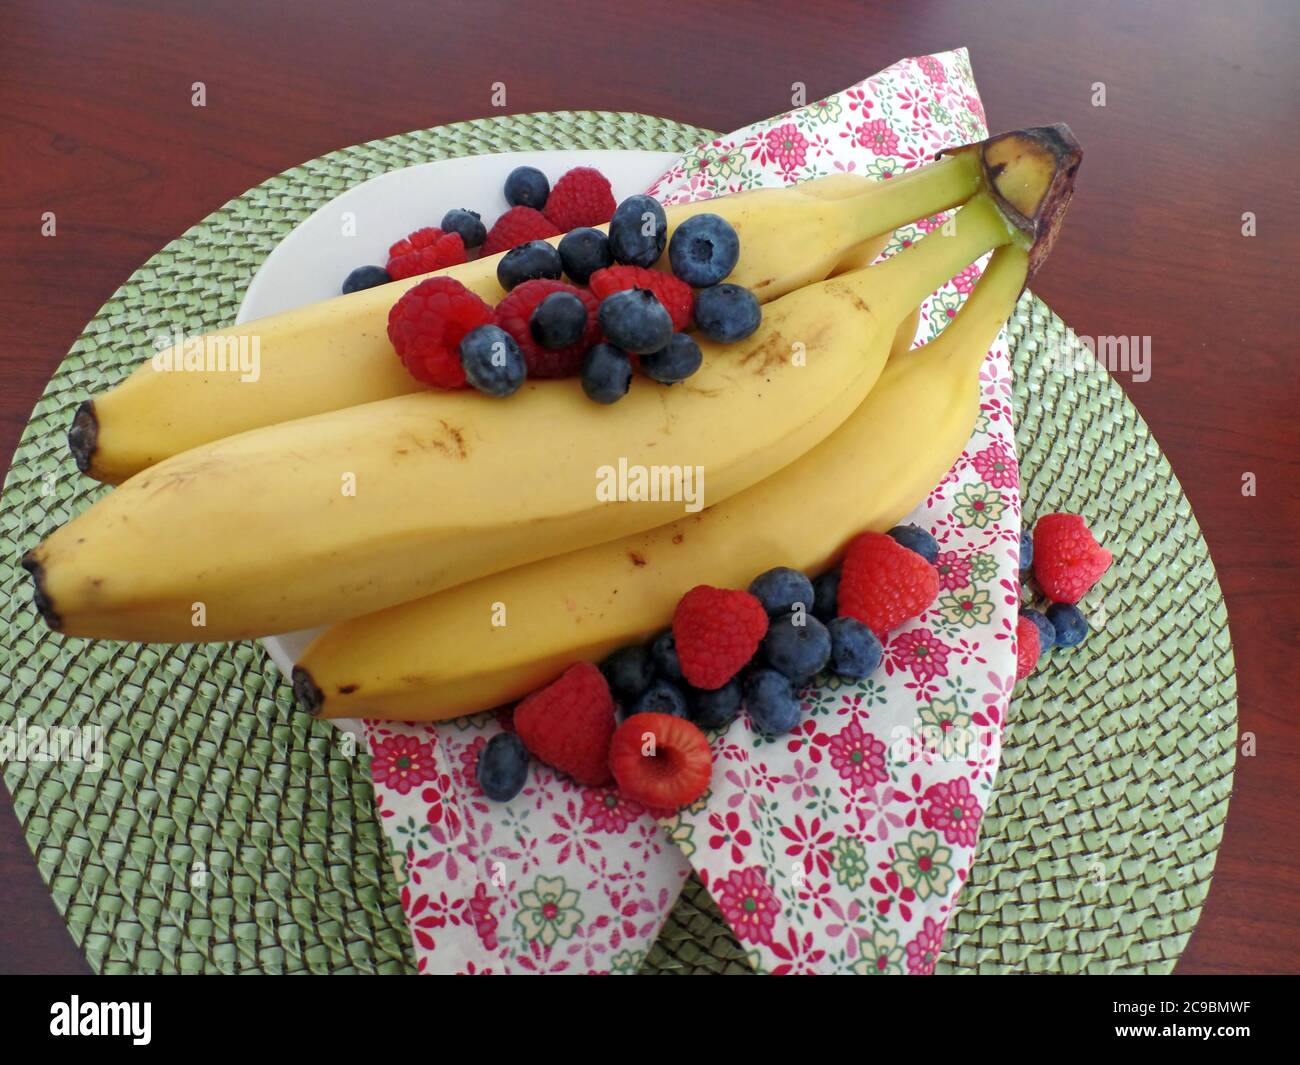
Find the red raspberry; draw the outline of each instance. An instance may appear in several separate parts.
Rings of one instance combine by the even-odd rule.
[[[751,660],[767,631],[768,621],[766,612],[757,598],[748,592],[699,585],[687,592],[678,603],[672,621],[672,630],[682,671],[687,681],[694,687],[709,690],[721,688]]]
[[[838,596],[838,613],[861,620],[883,641],[889,631],[924,611],[938,595],[939,578],[935,567],[918,554],[885,534],[870,532],[857,536],[849,545],[842,568]]]
[[[495,312],[496,323],[514,338],[524,356],[529,377],[550,378],[572,376],[580,371],[585,353],[599,339],[598,302],[589,291],[553,279],[532,279],[518,285],[498,303]],[[544,298],[558,291],[571,292],[581,298],[588,311],[587,331],[577,343],[561,349],[551,350],[543,348],[533,339],[529,325],[530,316]]]
[[[513,718],[515,731],[528,751],[544,763],[568,775],[581,784],[599,786],[608,783],[611,777],[609,761],[610,741],[615,729],[615,706],[607,681],[598,668],[589,662],[580,662],[573,665],[551,684],[528,696],[516,706]]]
[[[634,288],[650,289],[669,312],[674,330],[680,332],[688,328],[693,311],[694,293],[689,285],[672,275],[661,271],[629,265],[614,265],[597,271],[589,278],[589,286],[599,301],[618,291]]]
[[[460,360],[459,343],[466,333],[493,320],[493,309],[456,279],[436,275],[421,282],[404,293],[390,310],[388,318],[388,336],[398,356],[412,376],[440,388],[453,389],[465,387],[467,382]]]
[[[610,221],[616,205],[609,180],[596,169],[589,167],[575,167],[561,176],[551,190],[543,210],[545,217],[562,232],[581,227],[597,226]]]
[[[395,280],[417,276],[467,261],[463,240],[458,233],[446,233],[435,227],[418,229],[390,247],[387,269],[391,277]]]
[[[700,798],[709,786],[712,768],[712,759],[707,739],[698,727],[688,720],[664,713],[648,712],[631,716],[616,731],[610,744],[609,761],[618,789],[624,796],[649,808],[661,816],[668,815]]]
[[[1040,518],[1034,529],[1033,570],[1040,588],[1054,602],[1075,604],[1088,592],[1113,562],[1111,552],[1099,546],[1082,517],[1074,514],[1053,513]]]
[[[1023,615],[1018,618],[1016,633],[1016,650],[1017,658],[1016,681],[1022,680],[1033,672],[1038,662],[1041,651],[1041,643],[1039,631],[1033,621]]]
[[[523,205],[512,208],[501,215],[489,231],[483,246],[483,256],[495,255],[532,240],[545,239],[560,235],[560,231],[538,210]]]

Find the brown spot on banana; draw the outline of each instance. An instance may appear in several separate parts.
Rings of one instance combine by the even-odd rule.
[[[440,419],[440,423],[444,431],[450,439],[459,458],[463,459],[468,456],[468,452],[465,442],[463,432],[457,427],[450,424],[444,419]]]
[[[740,365],[748,368],[757,376],[764,376],[774,367],[782,364],[789,360],[794,349],[792,344],[779,332],[775,332],[765,342],[758,346],[750,349],[740,361]],[[813,349],[824,334],[824,331],[806,341],[805,349]]]
[[[463,459],[467,458],[469,453],[462,430],[443,419],[439,419],[440,431],[435,430],[435,434],[426,437],[424,433],[404,432],[399,438],[421,452],[436,451],[450,458]],[[409,454],[411,447],[394,449],[397,455]]]

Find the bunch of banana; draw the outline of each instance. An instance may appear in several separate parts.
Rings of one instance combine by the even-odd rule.
[[[386,334],[387,311],[403,292],[425,278],[418,276],[190,339],[145,361],[118,386],[78,407],[69,434],[70,449],[80,469],[99,480],[115,484],[179,452],[248,430],[424,390],[394,356]],[[706,210],[727,218],[740,237],[745,252],[729,280],[750,288],[763,303],[823,278],[849,261],[862,266],[874,259],[888,233],[899,224],[966,202],[980,181],[977,153],[954,156],[885,183],[843,173],[783,190],[759,190],[666,209],[670,232],[689,216]],[[493,305],[504,295],[496,279],[497,255],[438,271],[455,278]],[[257,378],[247,381],[235,365],[234,353],[257,342]],[[192,356],[211,352],[213,369]],[[217,357],[228,353],[227,368],[219,370]],[[154,368],[186,365],[182,372]]]
[[[294,691],[305,710],[324,717],[358,716],[406,720],[442,719],[501,705],[542,686],[576,659],[597,660],[618,647],[643,640],[667,625],[679,596],[698,582],[742,588],[758,573],[782,564],[814,573],[833,563],[848,540],[862,529],[886,530],[926,497],[967,444],[978,413],[978,376],[988,348],[1012,309],[1028,277],[1050,249],[1069,198],[1080,153],[1067,128],[991,145],[997,192],[1008,192],[1001,209],[1015,220],[1019,238],[996,251],[965,306],[937,339],[914,353],[894,352],[873,390],[844,424],[821,444],[769,479],[701,513],[650,531],[507,571],[335,626],[311,643],[294,670]],[[958,213],[957,232],[970,220],[978,200]]]
[[[763,482],[810,451],[821,464],[825,442],[867,399],[885,364],[898,322],[934,288],[988,250],[1015,244],[1031,269],[1049,245],[1068,197],[1078,153],[1067,131],[1048,129],[1008,134],[958,152],[872,195],[869,221],[835,244],[837,256],[863,255],[865,237],[967,200],[956,221],[881,264],[794,289],[769,305],[760,331],[736,345],[705,347],[705,368],[679,387],[635,389],[617,408],[593,408],[569,382],[534,383],[505,403],[473,395],[420,392],[267,426],[183,452],[139,473],[26,555],[24,563],[35,579],[37,605],[51,625],[69,635],[176,642],[234,639],[334,622],[426,596],[413,610],[465,592],[442,592],[505,570],[507,582],[595,545],[637,536],[680,516],[682,504],[653,497],[606,503],[594,489],[601,469],[617,464],[707,473],[710,510],[682,519],[670,542],[680,548],[699,527],[726,528],[727,498],[763,493]],[[503,657],[500,672],[485,667],[500,639],[489,633],[481,654],[453,650],[484,681],[438,678],[397,653],[379,661],[364,712],[409,717],[448,716],[519,694],[559,657],[571,659],[665,622],[657,605],[638,613],[630,595],[601,609],[620,613],[631,605],[630,624],[593,641],[591,624],[542,651],[525,646]],[[698,580],[726,583],[736,561],[735,544],[767,535],[764,521],[737,518],[716,549],[733,567],[707,552],[686,565]],[[812,197],[824,204],[854,203],[863,196],[838,178]],[[312,651],[300,688],[314,707],[325,698]],[[872,518],[860,512],[822,543],[822,555]],[[819,551],[784,546],[770,557],[811,567]],[[403,696],[385,703],[382,675],[396,668]],[[793,273],[748,282],[760,291],[799,283]],[[524,623],[566,631],[553,611]],[[838,263],[828,254],[811,269],[815,277],[833,273]],[[808,506],[826,502],[804,485]],[[565,594],[563,608],[581,614],[577,601]]]
[[[495,572],[653,528],[682,514],[682,492],[610,502],[596,490],[605,470],[634,468],[697,473],[695,491],[714,504],[759,483],[822,441],[856,409],[880,376],[898,321],[936,287],[986,251],[1010,242],[1015,231],[987,191],[963,206],[953,233],[939,230],[881,264],[794,290],[769,305],[759,330],[740,344],[704,344],[704,367],[679,387],[635,389],[615,407],[595,408],[574,387],[532,383],[506,402],[487,402],[478,394],[421,392],[257,429],[180,453],[135,476],[40,544],[24,561],[37,581],[37,598],[49,623],[69,635],[152,641],[232,640],[330,623],[424,596]],[[870,229],[883,231],[938,210],[953,199],[953,164],[981,175],[981,152],[963,152],[909,179],[906,194],[879,198]]]

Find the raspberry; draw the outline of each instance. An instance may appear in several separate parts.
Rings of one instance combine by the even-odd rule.
[[[670,274],[657,270],[627,265],[615,265],[597,271],[590,276],[589,286],[599,302],[615,292],[633,288],[643,288],[651,290],[668,311],[672,321],[674,331],[681,332],[689,326],[693,312],[694,294],[689,285]]]
[[[408,290],[391,308],[388,318],[388,336],[398,356],[412,376],[440,388],[451,389],[465,387],[467,382],[460,359],[459,344],[466,333],[493,320],[493,311],[483,300],[453,278],[443,276],[429,278]]]
[[[563,174],[552,188],[543,210],[546,218],[562,232],[581,227],[596,226],[610,221],[616,205],[608,179],[596,169],[589,167],[576,167]]]
[[[1016,680],[1022,680],[1033,672],[1039,660],[1041,644],[1038,627],[1031,618],[1021,615],[1017,621],[1016,634],[1016,653],[1017,657]]]
[[[721,688],[752,659],[767,631],[768,617],[760,601],[748,592],[699,585],[687,592],[678,603],[672,622],[672,631],[679,662],[686,681],[694,687],[709,690]]]
[[[609,782],[611,775],[609,761],[610,741],[615,729],[615,706],[608,684],[599,669],[591,663],[580,662],[573,665],[551,684],[528,696],[516,706],[513,717],[515,731],[530,753],[546,764],[568,775],[581,784],[598,787]]]
[[[609,763],[620,792],[626,797],[642,804],[661,816],[668,815],[700,798],[708,788],[712,769],[712,759],[707,739],[697,726],[684,718],[664,713],[646,712],[629,717],[615,732],[609,748]]]
[[[526,281],[517,286],[498,303],[495,312],[496,323],[514,338],[524,356],[529,377],[550,378],[571,376],[580,372],[585,352],[598,341],[597,301],[590,292],[556,280],[538,278]],[[533,337],[529,321],[534,311],[546,297],[557,292],[575,293],[588,309],[588,324],[583,336],[574,344],[555,350],[542,348]]]
[[[467,261],[463,239],[458,233],[446,233],[435,227],[418,229],[390,247],[387,270],[393,280],[397,280],[417,276]]]
[[[867,625],[882,641],[889,631],[925,610],[937,596],[939,582],[937,570],[915,551],[903,546],[887,534],[868,532],[858,536],[849,545],[842,568],[838,597],[839,615],[853,617]]]
[[[1039,518],[1033,536],[1033,564],[1034,574],[1041,589],[1054,602],[1075,604],[1088,592],[1112,563],[1112,553],[1099,546],[1082,517],[1078,515],[1055,513]]]
[[[531,207],[519,206],[510,209],[500,216],[489,231],[483,246],[483,254],[487,256],[494,255],[531,240],[544,239],[560,235],[560,231],[539,211]]]

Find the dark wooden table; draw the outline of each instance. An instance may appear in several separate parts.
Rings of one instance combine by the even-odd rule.
[[[465,4],[160,0],[1,0],[0,10],[0,361],[0,453],[11,455],[37,395],[85,323],[138,265],[188,226],[266,177],[330,150],[385,135],[493,113],[490,83],[505,81],[509,110],[601,109],[645,112],[725,130],[788,108],[792,82],[805,82],[809,100],[836,91],[901,57],[967,45],[992,129],[1068,120],[1087,150],[1078,193],[1063,239],[1035,288],[1080,334],[1152,336],[1151,380],[1126,385],[1182,480],[1211,547],[1228,603],[1239,675],[1241,731],[1255,737],[1255,756],[1239,760],[1230,814],[1209,900],[1178,971],[1236,973],[1300,970],[1300,838],[1291,809],[1300,790],[1297,541],[1300,479],[1295,298],[1300,221],[1297,205],[1300,8],[1293,0],[1233,3],[1042,0],[933,0],[876,6],[852,3],[533,4],[480,0]],[[11,813],[0,814],[0,972],[82,972],[87,968],[53,907]],[[58,214],[58,238],[39,235],[45,211]],[[191,107],[191,83],[206,82],[208,107]],[[1257,218],[1257,236],[1242,236],[1243,213]],[[1257,475],[1257,496],[1241,494],[1246,473]],[[1097,83],[1104,83],[1106,106],[1093,106]]]

